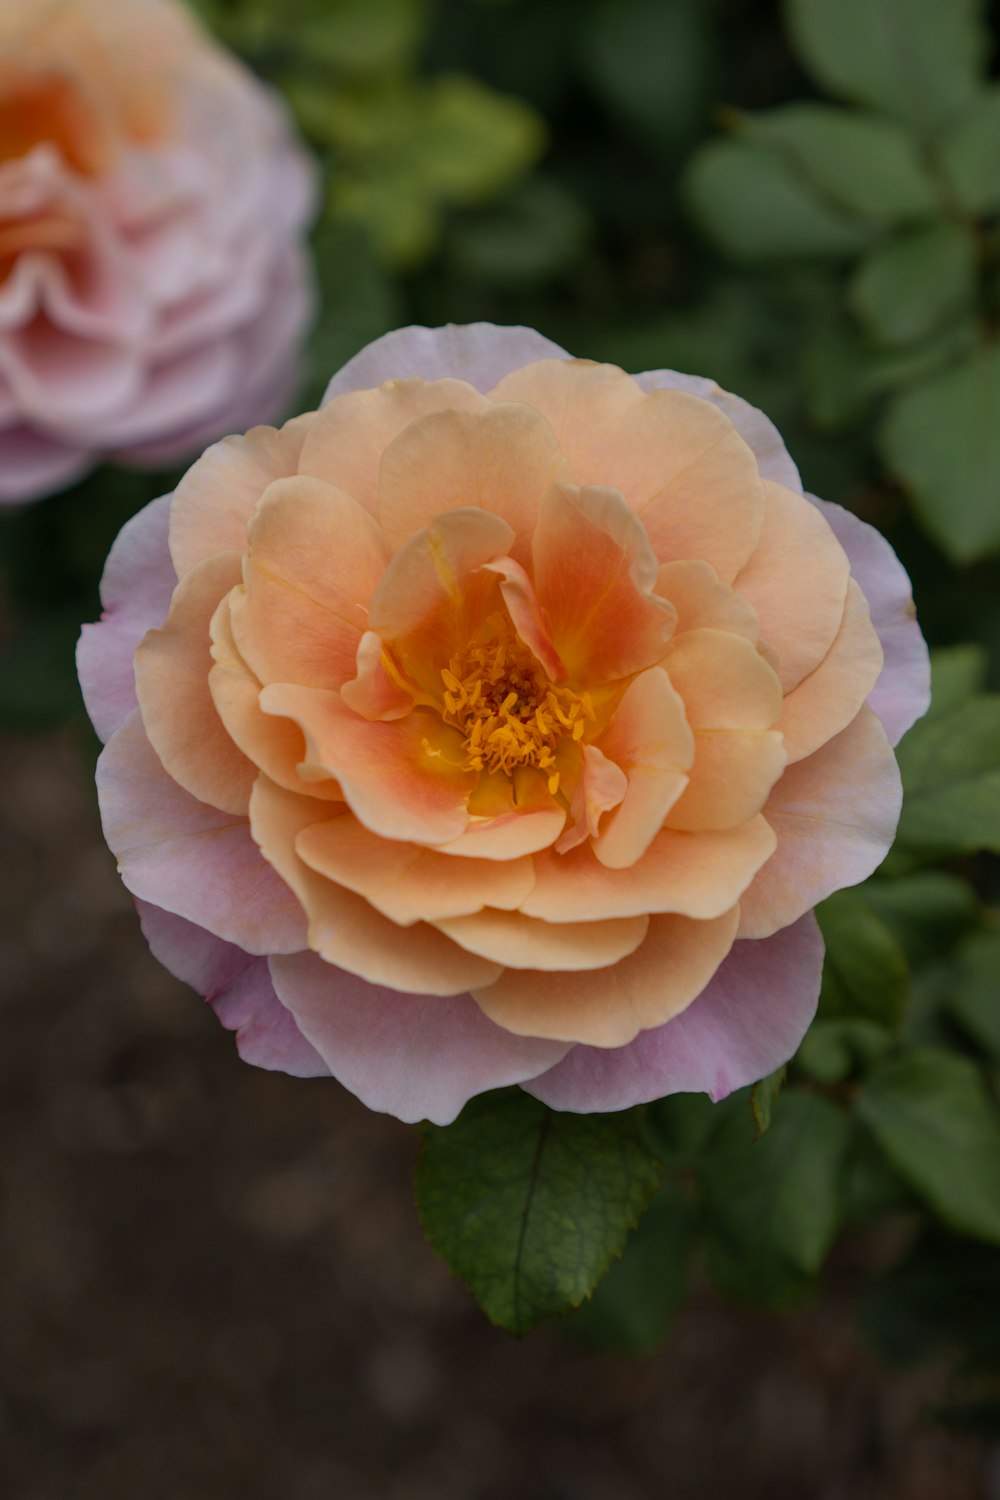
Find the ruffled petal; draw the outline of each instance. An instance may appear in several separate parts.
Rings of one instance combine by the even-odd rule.
[[[492,1024],[468,995],[449,997],[409,995],[370,985],[327,964],[313,954],[271,960],[271,969],[277,994],[337,1079],[371,1109],[389,1113],[408,1123],[426,1119],[442,1126],[451,1123],[470,1098],[487,1090],[517,1084],[552,1066],[567,1051],[566,1044],[516,1036]]]
[[[409,424],[430,413],[444,410],[475,411],[487,406],[488,400],[463,380],[389,379],[374,389],[350,391],[329,401],[316,415],[302,448],[297,472],[316,477],[348,493],[373,515],[377,515],[379,471],[383,452]]]
[[[305,947],[305,926],[301,909],[290,888],[270,869],[251,838],[247,821],[196,801],[167,775],[147,738],[137,711],[132,714],[109,741],[98,762],[97,781],[105,838],[118,860],[123,883],[135,896],[205,927],[210,933],[253,954],[293,952]]]
[[[783,732],[789,763],[798,761],[812,753],[850,723],[868,698],[883,668],[883,653],[879,638],[872,624],[868,604],[858,584],[852,579],[849,584],[843,619],[838,633],[829,651],[816,669],[785,697],[777,727]]]
[[[635,678],[625,691],[610,726],[600,740],[600,749],[627,774],[627,791],[593,839],[592,847],[598,861],[612,869],[626,868],[640,859],[687,785],[695,744],[682,702],[665,671],[655,667]]]
[[[330,1076],[330,1069],[298,1028],[290,1012],[277,1000],[266,958],[249,955],[182,918],[141,901],[137,903],[142,929],[153,955],[176,977],[204,996],[225,1028],[236,1033],[237,1052],[245,1062],[267,1070],[284,1072],[296,1077]]]
[[[530,328],[519,326],[499,326],[483,322],[434,328],[412,326],[390,332],[365,347],[332,378],[324,397],[325,404],[344,392],[377,386],[386,380],[416,376],[429,380],[452,378],[466,381],[480,392],[489,392],[505,374],[535,360],[569,357],[564,350]]]
[[[635,951],[645,937],[649,919],[645,915],[601,921],[555,924],[527,917],[521,911],[502,911],[487,908],[473,914],[435,920],[435,926],[462,947],[509,969],[575,972],[607,969]]]
[[[97,624],[84,625],[77,650],[77,667],[85,703],[96,732],[105,743],[137,706],[133,665],[135,650],[146,632],[164,621],[177,580],[166,543],[170,497],[164,496],[144,508],[123,527],[109,553],[101,583],[102,617]]]
[[[847,554],[853,574],[868,601],[872,621],[883,647],[884,667],[867,701],[882,723],[891,745],[895,745],[908,728],[927,711],[930,701],[930,670],[928,650],[916,619],[909,578],[888,542],[878,531],[838,505],[809,497],[827,520]]]
[[[175,491],[170,513],[170,551],[178,576],[210,556],[223,551],[246,552],[248,523],[265,489],[275,480],[295,475],[302,446],[314,417],[312,413],[291,420],[280,429],[264,426],[252,428],[245,436],[229,436],[211,446],[187,471]]]
[[[241,559],[237,552],[219,553],[192,568],[177,586],[165,624],[146,633],[135,656],[136,689],[147,735],[166,770],[177,783],[197,799],[230,813],[245,814],[257,770],[228,735],[209,690],[209,674],[212,667],[210,624],[221,599],[241,577]]]
[[[775,1071],[794,1054],[816,1011],[823,965],[823,943],[815,918],[810,914],[762,941],[738,941],[707,986],[687,1008],[663,1025],[640,1033],[630,1044],[616,1049],[577,1046],[548,1073],[525,1084],[526,1090],[553,1108],[580,1113],[618,1111],[675,1093],[704,1092],[717,1101]]]
[[[493,986],[472,993],[487,1015],[499,1024],[516,1033],[585,1043],[598,1048],[619,1048],[631,1041],[643,1028],[655,1027],[685,1008],[703,990],[731,947],[738,921],[738,909],[732,909],[715,920],[698,922],[675,916],[651,916],[645,939],[635,951],[609,968],[582,973],[537,972],[507,968]]]
[[[892,845],[901,806],[901,785],[896,761],[876,715],[865,706],[849,726],[812,755],[787,769],[772,793],[763,813],[777,834],[777,851],[757,876],[742,902],[741,937],[763,938],[791,923],[834,891],[859,883],[876,869]]]

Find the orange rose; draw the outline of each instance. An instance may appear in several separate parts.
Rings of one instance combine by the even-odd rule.
[[[803,497],[795,470],[766,418],[710,384],[662,372],[633,379],[616,368],[572,360],[534,333],[480,327],[405,331],[371,345],[334,382],[323,410],[210,448],[168,500],[130,523],[108,565],[105,620],[84,635],[80,670],[96,725],[111,736],[98,772],[105,829],[156,953],[212,997],[250,1060],[299,1072],[332,1072],[374,1107],[447,1121],[474,1092],[517,1081],[559,1108],[614,1109],[683,1088],[720,1095],[778,1066],[796,1047],[815,1007],[823,949],[809,909],[833,890],[865,878],[889,849],[899,810],[899,780],[889,739],[927,707],[926,657],[903,572],[885,543],[856,519]]]

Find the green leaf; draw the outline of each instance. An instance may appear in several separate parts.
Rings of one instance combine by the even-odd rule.
[[[622,1259],[613,1265],[590,1299],[570,1315],[564,1325],[565,1331],[588,1346],[606,1352],[649,1354],[661,1343],[672,1319],[688,1296],[691,1254],[695,1228],[695,1217],[690,1195],[679,1183],[666,1180],[627,1246]]]
[[[889,1043],[889,1037],[882,1025],[863,1019],[839,1019],[814,1021],[801,1044],[795,1060],[798,1067],[810,1077],[827,1087],[843,1081],[858,1069],[867,1070],[875,1059],[884,1052]]]
[[[968,1058],[925,1048],[875,1070],[858,1099],[858,1111],[896,1168],[946,1224],[960,1232],[1000,1243],[1000,1112],[986,1089],[979,1069]]]
[[[970,700],[950,712],[925,717],[910,730],[896,749],[904,786],[903,807],[897,837],[898,848],[923,858],[947,857],[979,850],[1000,851],[1000,695],[983,695]]]
[[[302,20],[293,33],[296,44],[309,58],[351,74],[379,73],[399,67],[408,61],[416,49],[424,27],[425,7],[423,0],[365,0],[363,7],[354,0],[322,0],[313,13]],[[283,7],[275,6],[275,28],[281,28]]]
[[[913,343],[929,336],[973,306],[976,293],[976,254],[973,240],[965,228],[948,220],[924,227],[916,228],[875,246],[861,263],[850,284],[848,296],[854,313],[878,341],[892,345]]]
[[[941,871],[922,871],[891,880],[875,879],[858,888],[858,895],[892,932],[913,969],[950,950],[959,938],[977,926],[981,918],[979,903],[973,889],[957,876]]]
[[[640,1114],[633,1112],[589,1116],[554,1112],[519,1089],[474,1098],[451,1127],[427,1126],[415,1176],[418,1205],[428,1238],[452,1269],[469,1287],[491,1320],[516,1334],[581,1304],[621,1251],[658,1185],[661,1169],[649,1149]]]
[[[486,201],[511,184],[540,155],[545,143],[545,128],[540,116],[524,102],[501,94],[470,78],[452,76],[439,78],[428,84],[411,145],[412,166],[423,185],[437,197],[452,203],[475,204]]]
[[[901,127],[878,117],[818,103],[791,104],[764,114],[739,116],[736,126],[745,140],[776,150],[813,189],[836,209],[881,225],[891,225],[934,214],[939,208],[938,197],[913,140]]]
[[[908,487],[919,516],[929,533],[955,562],[968,563],[1000,548],[1000,346],[982,350],[959,368],[952,369],[893,397],[879,438],[884,460]]]
[[[783,1066],[775,1072],[754,1084],[751,1089],[750,1106],[756,1129],[757,1139],[769,1129],[772,1121],[773,1106],[785,1082],[788,1067]]]
[[[976,95],[988,44],[980,0],[785,0],[793,45],[816,78],[835,95],[867,105],[916,128],[922,135],[932,135],[957,117]]]
[[[723,1289],[734,1295],[779,1306],[802,1294],[805,1279],[818,1271],[839,1225],[841,1173],[850,1134],[849,1118],[826,1098],[801,1091],[785,1091],[768,1132],[748,1148],[746,1128],[736,1118],[723,1133],[702,1169],[701,1182],[707,1230],[706,1248],[710,1270]]]
[[[969,1033],[993,1057],[1000,1060],[1000,933],[993,931],[972,935],[962,946],[959,955],[955,989],[952,996],[952,1010]]]
[[[1000,208],[1000,88],[994,87],[979,97],[939,148],[939,163],[960,205],[971,213],[986,215]]]
[[[983,647],[975,643],[965,643],[960,645],[935,649],[931,655],[931,702],[929,714],[939,715],[959,707],[979,692],[985,684],[988,668],[988,655]]]
[[[909,974],[905,956],[890,930],[853,890],[844,890],[826,899],[816,910],[826,949],[819,1014],[825,1019],[850,1017],[867,1019],[892,1030],[899,1024],[905,1007],[909,986]]]
[[[594,87],[615,114],[645,142],[670,147],[697,131],[706,113],[712,53],[713,31],[702,0],[600,0],[584,12],[578,43],[581,65]]]
[[[682,190],[690,210],[707,236],[736,261],[757,262],[794,257],[848,257],[864,247],[872,230],[824,200],[788,162],[770,150],[739,140],[712,141],[695,155],[684,177]]]
[[[535,284],[562,272],[581,258],[592,235],[592,223],[577,201],[556,182],[536,175],[514,189],[500,204],[453,225],[449,240],[450,262],[467,278],[492,285],[518,286]]]

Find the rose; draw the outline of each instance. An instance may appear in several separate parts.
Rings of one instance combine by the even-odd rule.
[[[823,952],[811,906],[874,870],[893,840],[901,789],[890,744],[928,705],[928,668],[905,573],[880,535],[842,509],[803,497],[796,470],[767,418],[711,382],[660,371],[638,376],[576,360],[531,331],[478,326],[392,333],[364,350],[332,382],[322,411],[212,447],[177,488],[126,525],[107,563],[103,620],[82,636],[80,674],[93,722],[107,742],[97,773],[105,831],[156,956],[207,996],[248,1062],[301,1075],[332,1073],[375,1109],[447,1123],[474,1093],[517,1082],[558,1109],[607,1111],[687,1089],[720,1096],[777,1068],[796,1048],[815,1010]]]
[[[30,500],[73,481],[101,456],[156,465],[197,451],[222,434],[274,416],[289,392],[310,299],[300,240],[313,195],[311,171],[279,104],[170,0],[5,0],[0,9],[0,501]]]

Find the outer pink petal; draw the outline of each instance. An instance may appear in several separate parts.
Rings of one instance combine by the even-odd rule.
[[[0,431],[0,507],[34,501],[64,488],[82,476],[95,460],[82,446],[65,444],[45,436],[28,427],[19,425]]]
[[[758,873],[741,900],[741,937],[764,938],[791,923],[833,892],[868,878],[892,847],[902,799],[898,766],[877,717],[865,706],[852,723],[813,754],[785,769],[762,812],[777,836],[777,850]]]
[[[764,941],[738,941],[704,991],[686,1010],[662,1026],[639,1034],[632,1043],[614,1050],[578,1045],[549,1072],[523,1085],[527,1091],[554,1108],[579,1113],[614,1111],[679,1092],[705,1092],[716,1100],[773,1072],[793,1054],[815,1013],[822,971],[823,943],[814,917],[810,914]]]
[[[365,347],[334,376],[325,393],[324,404],[344,392],[376,386],[389,379],[418,376],[428,379],[461,378],[485,394],[507,374],[534,360],[569,357],[566,352],[530,328],[519,326],[503,327],[487,323],[464,325],[449,324],[440,328],[413,326],[390,332]]]
[[[77,651],[77,666],[85,703],[95,731],[106,742],[136,707],[133,661],[135,650],[148,630],[163,624],[177,580],[168,549],[167,536],[170,496],[164,496],[145,507],[124,526],[111,549],[101,582],[102,618],[97,624],[84,625]]]
[[[262,856],[251,838],[247,819],[226,814],[197,801],[172,781],[152,750],[136,710],[115,733],[98,761],[97,782],[105,838],[118,860],[123,881],[133,895],[204,926],[215,935],[251,953],[295,952],[305,946],[305,922],[299,902]]]
[[[218,939],[204,929],[148,903],[138,901],[142,929],[153,954],[173,975],[204,995],[225,1028],[236,1032],[237,1051],[244,1061],[258,1067],[299,1077],[330,1076],[325,1062],[298,1029],[290,1012],[277,1000],[266,958],[249,956],[239,948]]]
[[[709,378],[662,370],[639,373],[633,377],[643,390],[672,389],[684,391],[712,402],[731,420],[756,456],[762,478],[772,480],[801,493],[802,487],[798,472],[775,426],[762,412],[740,397],[726,391]]]
[[[930,701],[930,677],[929,654],[916,619],[909,578],[888,542],[878,531],[838,505],[808,496],[821,510],[848,556],[852,573],[867,598],[873,624],[882,642],[884,661],[882,672],[867,702],[879,718],[891,745],[895,745],[908,728],[927,711]]]
[[[365,983],[308,953],[270,960],[276,992],[335,1077],[372,1109],[390,1113],[409,1123],[424,1119],[443,1125],[450,1123],[469,1099],[480,1092],[524,1081],[550,1066],[567,1052],[567,1044],[514,1036],[489,1022],[469,995],[446,998],[402,994]]]

